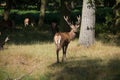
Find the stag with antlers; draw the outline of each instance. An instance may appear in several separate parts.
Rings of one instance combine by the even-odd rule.
[[[69,44],[72,39],[74,39],[74,38],[76,34],[78,26],[79,28],[80,20],[80,14],[77,18],[77,20],[76,24],[72,24],[72,23],[68,21],[68,16],[64,16],[64,18],[68,25],[70,26],[71,30],[68,32],[60,32],[56,33],[54,37],[54,41],[56,46],[56,51],[57,59],[57,63],[59,63],[59,52],[61,49],[62,47],[63,52],[62,61],[63,63],[66,58],[66,52]]]

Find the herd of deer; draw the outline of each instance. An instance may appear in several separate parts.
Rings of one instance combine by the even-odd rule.
[[[61,62],[59,60],[59,52],[62,48],[63,51],[62,62],[64,62],[66,58],[66,52],[69,44],[72,39],[74,39],[75,35],[76,35],[77,29],[80,25],[80,14],[77,18],[77,20],[76,24],[72,24],[72,23],[68,21],[68,16],[64,16],[64,19],[67,23],[71,29],[69,32],[56,32],[54,36],[54,42],[56,46],[56,51],[57,59],[57,63]],[[10,21],[5,22],[4,20],[4,22],[0,22],[0,26],[1,28],[4,24],[5,27],[12,27],[12,22]],[[0,44],[0,49],[4,47],[3,46],[9,39],[10,38],[6,37],[5,41],[1,43]],[[24,25],[25,27],[29,25],[29,18],[25,18],[24,23]]]

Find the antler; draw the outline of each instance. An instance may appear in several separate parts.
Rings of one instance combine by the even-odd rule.
[[[70,26],[71,24],[68,20],[68,16],[64,16],[64,18],[68,25]]]
[[[80,16],[81,15],[77,16],[77,24],[80,24]]]

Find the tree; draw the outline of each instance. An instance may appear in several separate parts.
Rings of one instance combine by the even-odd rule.
[[[95,42],[95,1],[93,0],[83,0],[82,15],[82,19],[80,33],[79,40],[79,44],[84,46],[87,47],[91,45]]]
[[[115,13],[115,26],[118,27],[119,27],[120,23],[120,6],[119,8],[120,4],[120,1],[118,0],[116,0],[116,3],[113,9],[114,9]]]
[[[9,18],[9,16],[12,4],[12,1],[8,0],[4,0],[6,1],[6,5],[4,9],[3,16],[3,18],[6,22]]]
[[[39,17],[38,26],[41,27],[42,26],[44,22],[45,12],[46,0],[41,0],[41,2],[40,13]]]

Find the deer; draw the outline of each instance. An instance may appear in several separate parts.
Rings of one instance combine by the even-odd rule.
[[[26,18],[24,20],[24,27],[27,27],[31,25],[33,28],[35,24],[35,23],[34,19]]]
[[[9,41],[9,37],[8,36],[4,39],[6,40],[0,42],[0,50],[3,49],[4,45]],[[1,31],[0,34],[1,36]]]
[[[76,35],[77,29],[79,27],[80,23],[80,16],[81,15],[77,16],[77,20],[76,24],[72,24],[72,23],[68,21],[68,16],[64,16],[64,19],[67,23],[71,29],[69,32],[59,32],[54,35],[54,42],[56,46],[56,51],[57,59],[57,63],[59,63],[59,52],[61,49],[62,48],[63,53],[62,60],[63,63],[66,58],[66,53],[68,46],[72,39],[73,40],[74,39]]]
[[[51,21],[51,30],[53,35],[55,35],[55,33],[59,32],[59,28],[58,27],[57,22],[53,21],[52,23]]]
[[[25,18],[24,21],[24,25],[26,28],[29,24],[30,20],[29,18]]]

